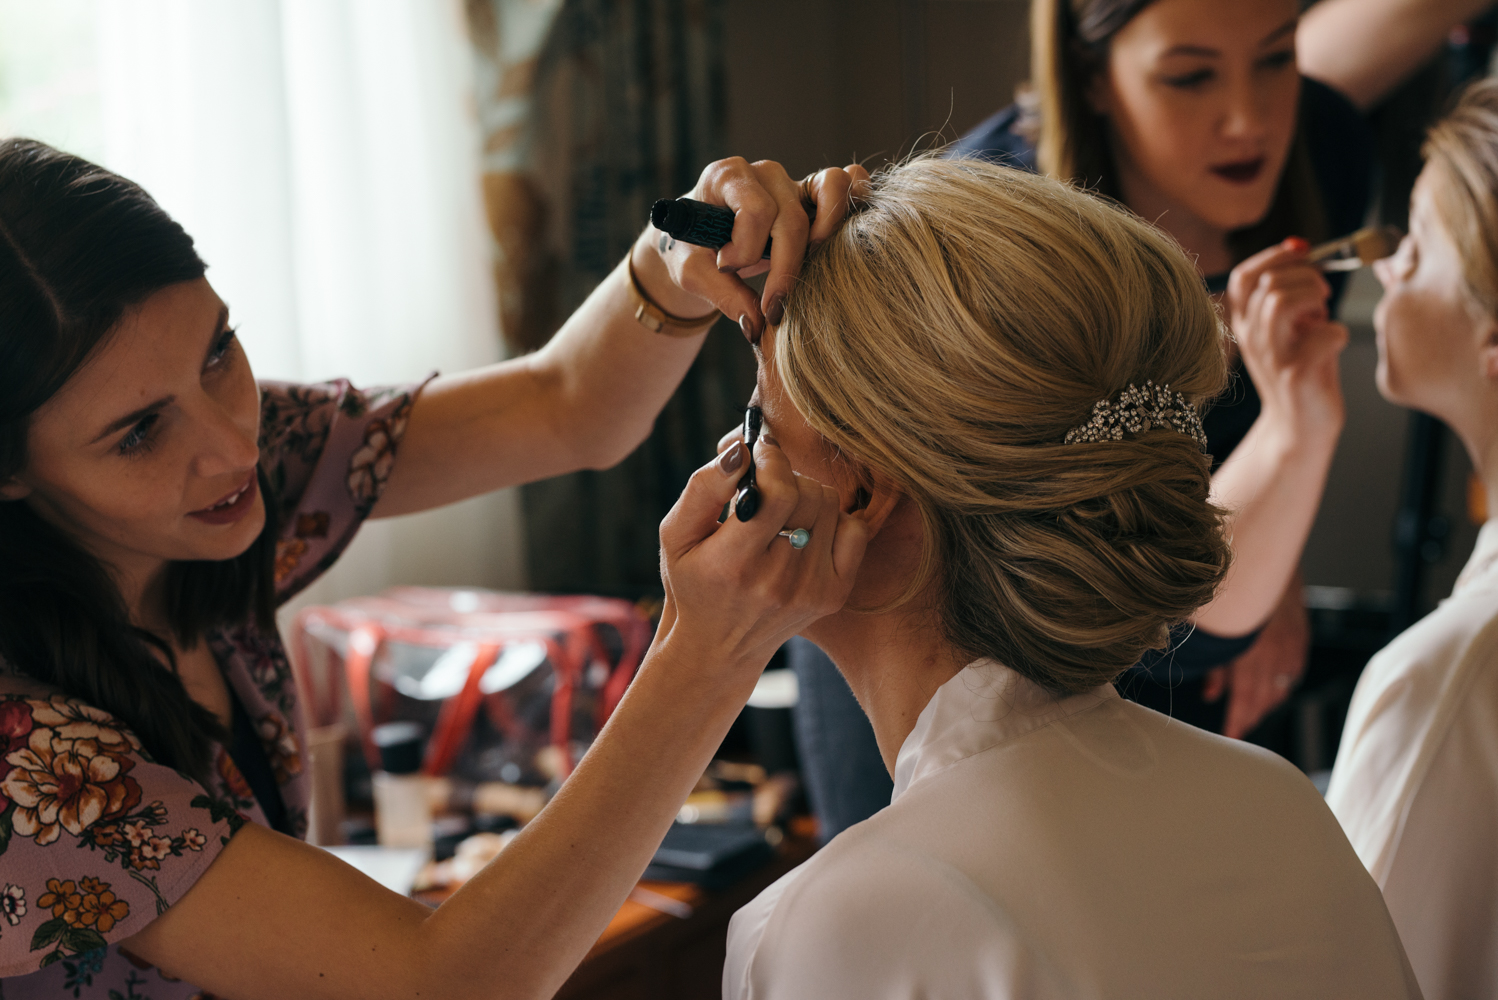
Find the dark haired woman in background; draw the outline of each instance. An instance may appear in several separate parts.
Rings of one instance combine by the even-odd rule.
[[[719,161],[704,172],[695,196],[737,208],[736,240],[721,253],[658,250],[650,229],[542,352],[472,372],[369,393],[340,382],[314,386],[258,385],[189,236],[136,185],[78,158],[25,139],[0,142],[0,838],[0,965],[6,997],[189,997],[201,989],[234,997],[551,996],[621,904],[779,643],[842,602],[866,537],[860,524],[841,524],[834,493],[792,473],[775,443],[730,449],[698,473],[661,528],[667,602],[657,639],[621,706],[552,804],[466,889],[436,911],[387,890],[302,840],[308,792],[294,689],[272,610],[337,559],[364,518],[425,510],[508,485],[620,460],[647,432],[721,308],[753,336],[775,321],[807,243],[840,221],[857,171],[826,171],[797,185],[775,164]],[[765,507],[752,523],[715,524],[747,462],[755,462]],[[730,272],[753,273],[769,233],[775,250],[763,301]],[[814,528],[812,545],[797,553],[775,536],[789,521]],[[817,224],[809,229],[803,199],[816,199]]]
[[[1344,418],[1336,361],[1347,332],[1332,321],[1332,287],[1304,258],[1308,245],[1361,227],[1369,200],[1372,145],[1362,114],[1433,53],[1452,27],[1489,6],[1487,0],[1322,0],[1301,17],[1299,0],[1032,0],[1032,85],[1024,97],[979,125],[953,147],[953,155],[978,155],[1072,181],[1122,202],[1169,233],[1192,255],[1211,288],[1225,294],[1224,309],[1241,352],[1232,386],[1203,419],[1215,461],[1214,496],[1233,511],[1234,567],[1218,596],[1176,635],[1172,653],[1120,679],[1126,696],[1202,727],[1242,737],[1289,694],[1304,669],[1309,638],[1297,569]],[[827,658],[800,639],[789,651],[804,693],[798,728],[811,792],[829,835],[888,803],[890,787],[858,708]]]

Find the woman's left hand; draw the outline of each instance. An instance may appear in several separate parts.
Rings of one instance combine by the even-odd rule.
[[[688,196],[698,201],[727,206],[735,212],[732,242],[717,251],[662,239],[662,233],[648,225],[632,250],[637,275],[651,297],[666,311],[682,316],[702,315],[716,308],[739,324],[750,341],[756,343],[768,325],[780,323],[785,299],[794,284],[808,248],[830,236],[840,226],[870,174],[860,165],[824,169],[799,181],[792,180],[778,162],[764,160],[751,163],[737,156],[709,164]],[[742,280],[769,271],[762,293],[757,293]],[[765,242],[773,238],[770,259],[762,260]]]
[[[1212,703],[1227,693],[1228,703],[1223,732],[1228,738],[1242,739],[1272,711],[1288,699],[1303,675],[1307,664],[1310,632],[1300,576],[1296,573],[1278,606],[1251,647],[1231,663],[1208,673],[1203,690],[1203,699]]]

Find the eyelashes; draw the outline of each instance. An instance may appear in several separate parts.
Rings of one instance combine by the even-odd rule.
[[[207,361],[209,367],[216,365],[229,354],[237,337],[237,330],[231,327],[225,329],[217,339]]]
[[[1183,90],[1195,90],[1203,87],[1217,78],[1217,70],[1213,68],[1203,68],[1192,72],[1179,75],[1162,77],[1162,81],[1169,86]],[[1295,55],[1293,50],[1287,49],[1274,52],[1261,58],[1254,63],[1255,68],[1272,72],[1284,69],[1294,65]]]
[[[152,413],[144,417],[133,426],[120,441],[117,447],[118,452],[125,457],[134,457],[149,452],[153,444],[152,430],[160,420],[159,414]]]
[[[116,450],[119,455],[130,458],[138,457],[149,453],[155,445],[156,432],[161,420],[160,413],[150,413],[143,417],[132,426],[116,445]],[[232,360],[231,353],[237,338],[237,331],[233,328],[226,328],[217,338],[205,362],[204,372],[216,371]]]

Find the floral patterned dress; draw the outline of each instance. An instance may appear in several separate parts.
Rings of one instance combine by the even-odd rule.
[[[268,825],[265,813],[227,747],[214,747],[213,779],[208,787],[151,760],[134,734],[108,714],[9,672],[0,678],[0,978],[0,1000],[37,997],[161,1000],[204,996],[197,988],[171,979],[118,947],[183,895],[246,821]],[[281,518],[275,572],[279,601],[285,601],[327,569],[339,557],[382,492],[417,389],[408,387],[362,392],[342,381],[314,386],[262,383],[261,466],[273,487]],[[297,836],[305,835],[310,790],[302,756],[302,726],[291,668],[279,637],[248,624],[211,633],[207,640],[265,755],[260,769],[274,776],[284,827]]]

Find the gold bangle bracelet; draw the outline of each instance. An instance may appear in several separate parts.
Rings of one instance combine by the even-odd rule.
[[[631,249],[626,256],[626,265],[631,289],[635,302],[634,318],[644,327],[654,333],[680,338],[695,336],[702,333],[720,317],[721,311],[716,309],[702,317],[681,317],[665,311],[645,292],[634,269]]]

